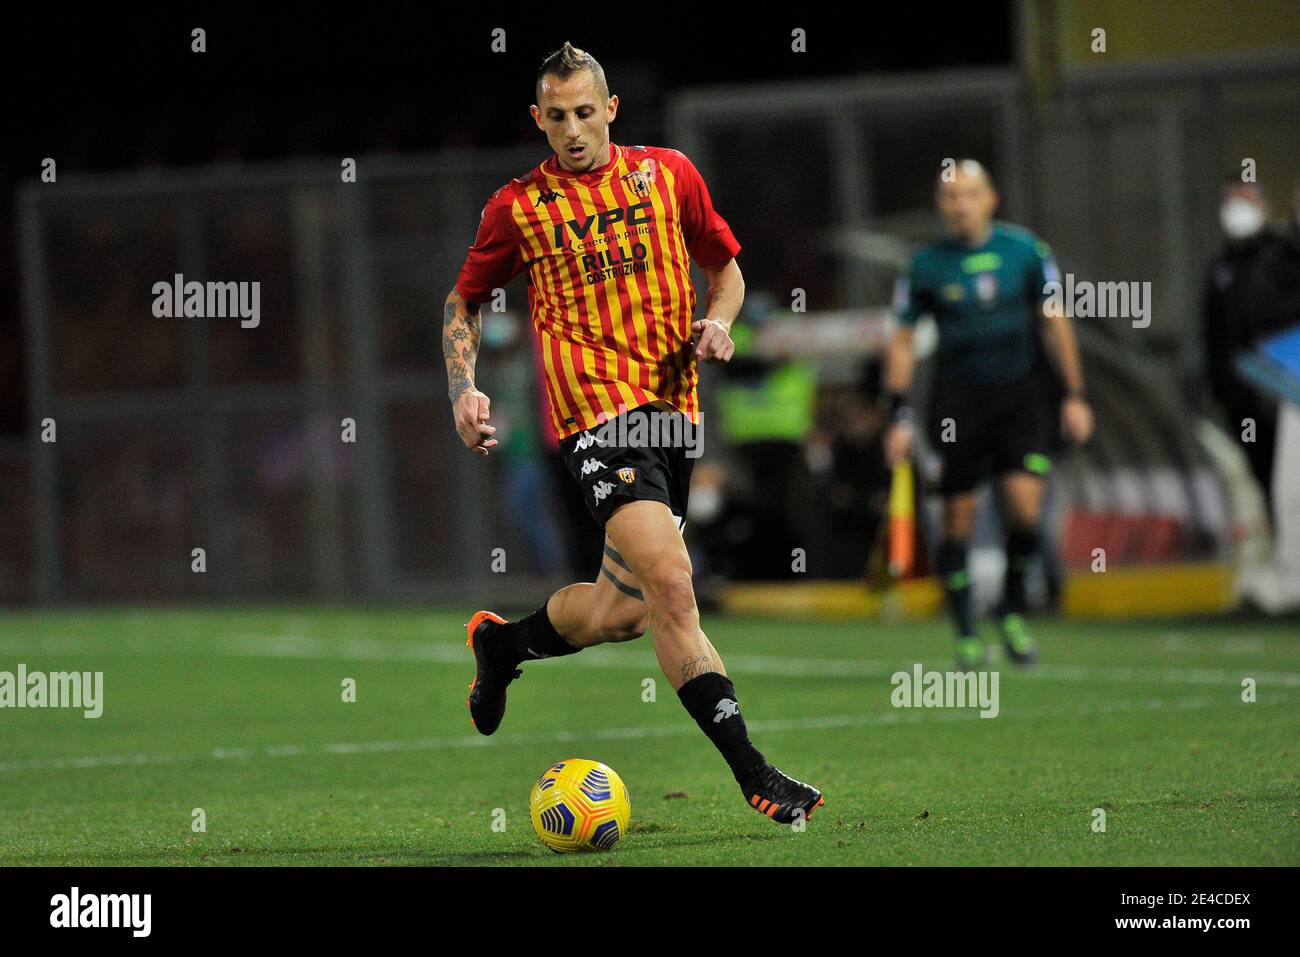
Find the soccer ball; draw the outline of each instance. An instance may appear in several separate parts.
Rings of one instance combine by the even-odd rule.
[[[584,850],[608,850],[627,832],[631,809],[627,789],[617,773],[602,763],[586,759],[568,759],[552,766],[540,776],[531,793],[530,809],[533,826],[541,841],[552,850],[563,853]]]

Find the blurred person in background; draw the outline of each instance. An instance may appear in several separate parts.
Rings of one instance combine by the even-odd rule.
[[[1268,435],[1257,427],[1255,441],[1247,444],[1247,450],[1269,503],[1268,513],[1273,527],[1273,555],[1269,565],[1249,569],[1239,582],[1241,593],[1272,614],[1300,608],[1300,402],[1294,389],[1274,389],[1273,375],[1281,373],[1280,382],[1297,381],[1293,357],[1300,328],[1300,187],[1296,188],[1290,221],[1266,227],[1255,255],[1239,281],[1241,288],[1239,320],[1242,328],[1230,328],[1218,347],[1232,351],[1206,357],[1215,364],[1228,362],[1252,380],[1250,361],[1267,354],[1274,373],[1266,381],[1242,381],[1243,391],[1231,393],[1240,403],[1232,417],[1253,413],[1269,421]],[[1238,420],[1229,422],[1230,432],[1243,428]]]
[[[975,526],[978,488],[989,477],[997,480],[1007,540],[1003,595],[993,617],[1007,656],[1019,665],[1037,662],[1038,650],[1024,623],[1026,573],[1040,549],[1042,505],[1054,429],[1071,442],[1082,443],[1091,436],[1094,415],[1085,397],[1082,368],[1071,320],[1058,310],[1046,308],[1049,283],[1061,280],[1049,247],[1024,228],[993,220],[999,196],[982,164],[968,158],[940,174],[935,199],[949,235],[917,252],[906,275],[899,278],[894,307],[900,324],[886,351],[885,398],[893,420],[885,438],[885,457],[890,466],[912,454],[913,416],[907,397],[914,369],[913,329],[922,314],[932,314],[939,330],[933,391],[928,404],[927,437],[942,463],[938,489],[943,498],[942,539],[935,562],[957,632],[957,665],[962,671],[977,668],[987,660],[984,644],[976,632],[968,562],[969,543]],[[1039,356],[1049,353],[1066,391],[1056,409]]]
[[[891,476],[880,453],[883,434],[889,419],[880,406],[882,361],[873,357],[860,364],[855,381],[819,389],[815,426],[808,439],[805,456],[812,473],[812,500],[822,503],[816,529],[817,555],[809,557],[809,574],[830,579],[860,579],[871,574],[875,567],[871,560],[885,521]]]
[[[1211,393],[1226,416],[1227,432],[1240,437],[1247,419],[1254,422],[1254,441],[1242,443],[1251,468],[1268,502],[1276,441],[1277,402],[1239,377],[1233,364],[1236,356],[1252,347],[1266,332],[1286,326],[1285,286],[1292,285],[1292,310],[1296,304],[1297,270],[1293,253],[1288,277],[1286,247],[1296,248],[1294,221],[1289,241],[1285,230],[1269,227],[1269,202],[1257,183],[1243,183],[1235,173],[1222,185],[1219,219],[1224,238],[1223,248],[1208,266],[1203,305],[1203,341],[1206,378]]]
[[[729,491],[730,478],[729,470],[716,462],[700,462],[693,471],[687,511],[688,528],[692,531],[687,540],[696,583],[697,600],[701,609],[713,610],[719,608],[721,593],[727,581],[735,577],[734,561],[743,550],[746,534],[744,516],[740,514],[736,501]]]
[[[731,332],[736,351],[723,372],[725,378],[716,391],[722,436],[743,470],[745,490],[742,501],[748,514],[750,535],[734,558],[736,577],[754,580],[777,580],[792,577],[792,549],[807,546],[809,475],[804,459],[804,442],[812,428],[817,379],[810,363],[783,357],[764,357],[758,349],[756,331],[766,319],[772,300],[759,296],[757,305],[744,311],[742,319]]]

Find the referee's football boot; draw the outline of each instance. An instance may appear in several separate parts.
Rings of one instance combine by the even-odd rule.
[[[468,705],[472,722],[477,730],[484,735],[492,735],[501,723],[506,706],[507,688],[511,682],[523,674],[514,664],[506,665],[503,660],[503,650],[499,646],[498,638],[500,626],[505,625],[506,621],[493,613],[484,610],[476,613],[467,624],[467,646],[473,651],[476,662],[476,674],[469,686]]]
[[[961,672],[977,671],[989,661],[984,643],[980,638],[973,636],[959,637],[956,642],[956,671]]]
[[[810,819],[814,812],[825,803],[820,791],[809,785],[791,778],[770,764],[762,764],[757,767],[747,780],[741,783],[742,791],[751,807],[780,824],[790,824],[798,817],[800,810],[805,820]]]
[[[1038,660],[1038,651],[1035,641],[1029,633],[1022,616],[1014,612],[995,617],[995,625],[998,631],[1008,658],[1019,665],[1026,666],[1035,664]]]

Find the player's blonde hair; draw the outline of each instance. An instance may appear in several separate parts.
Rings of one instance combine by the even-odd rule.
[[[609,95],[608,87],[603,69],[597,60],[589,53],[565,41],[562,47],[548,55],[543,61],[538,71],[535,89],[535,97],[540,103],[543,77],[550,75],[555,76],[562,80],[567,80],[575,73],[581,70],[588,70],[592,73],[598,93],[602,99],[608,99]]]

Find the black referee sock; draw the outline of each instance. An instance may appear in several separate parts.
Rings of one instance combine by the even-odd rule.
[[[950,611],[956,623],[960,638],[973,637],[975,633],[969,572],[967,568],[968,541],[945,539],[941,544],[937,558],[936,567],[944,589]]]
[[[1008,535],[1006,549],[1007,560],[1004,584],[1003,596],[998,609],[999,614],[1023,614],[1026,607],[1025,584],[1025,574],[1036,556],[1039,545],[1039,530],[1035,528],[1013,528]]]
[[[686,683],[678,690],[679,698],[688,712],[726,760],[737,782],[743,784],[755,767],[766,764],[764,757],[750,742],[744,719],[739,710],[734,687],[730,679],[716,671],[697,676]]]
[[[583,650],[568,643],[553,626],[544,603],[541,607],[523,619],[502,626],[502,647],[510,650],[513,665],[521,661],[569,655]]]

